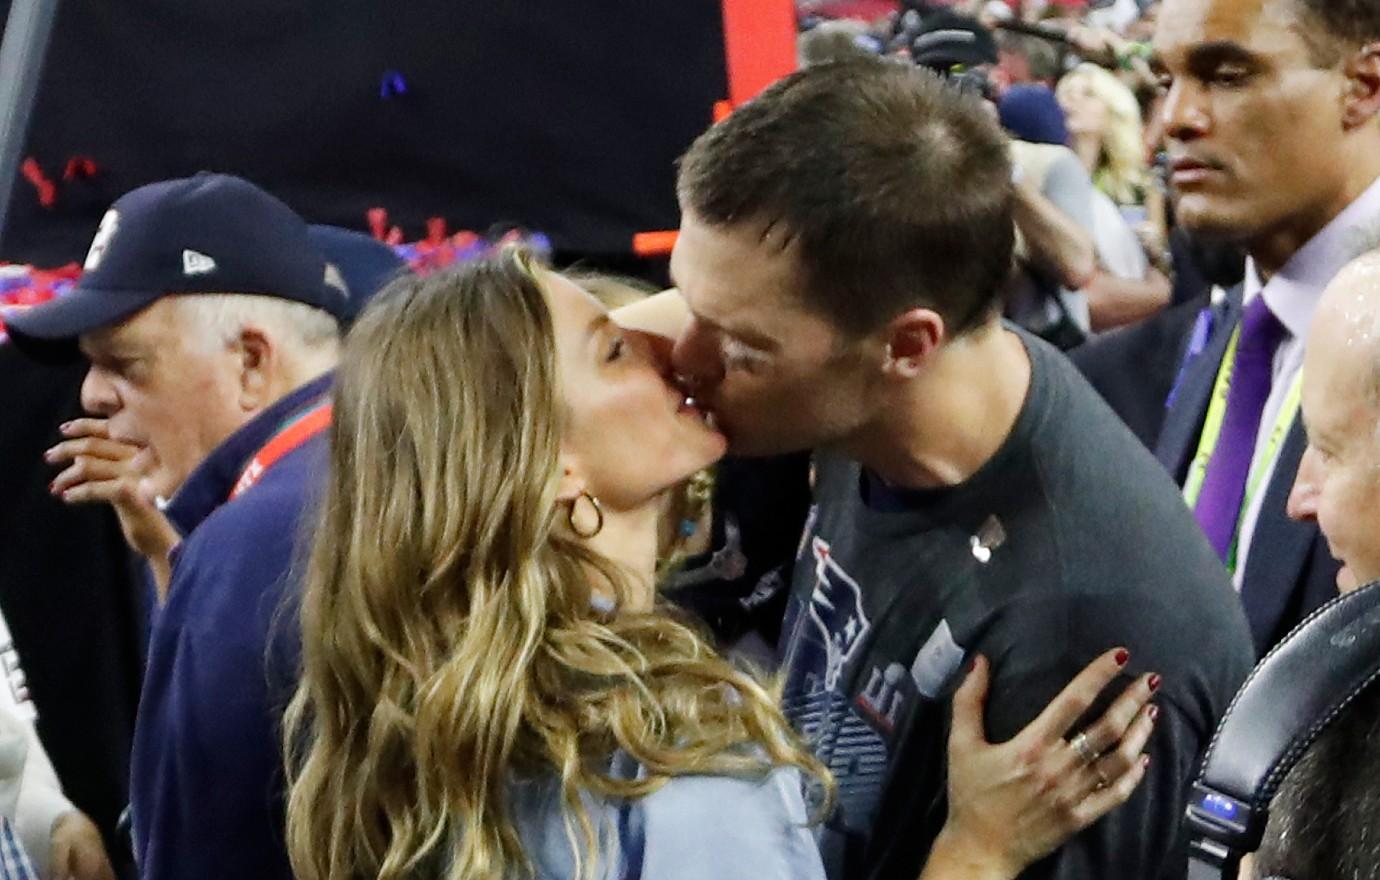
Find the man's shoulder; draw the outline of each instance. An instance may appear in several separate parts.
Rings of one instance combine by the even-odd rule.
[[[273,541],[298,528],[309,505],[318,492],[324,473],[324,439],[312,441],[285,457],[264,475],[248,492],[221,505],[186,538],[186,550],[238,546],[246,542]]]
[[[1117,514],[1110,522],[1120,519],[1127,511],[1119,509],[1129,496],[1141,506],[1151,503],[1176,509],[1183,507],[1172,479],[1143,442],[1111,407],[1080,370],[1061,352],[1049,352],[1035,360],[1034,368],[1043,371],[1051,392],[1041,396],[1045,406],[1033,444],[1037,457],[1043,460],[1046,475],[1081,491],[1094,490],[1093,498],[1104,498],[1118,509],[1108,511]]]
[[[200,619],[226,622],[257,613],[268,614],[309,549],[309,523],[320,472],[309,445],[286,457],[245,494],[220,506],[187,537],[177,552],[169,601],[163,611],[164,621]]]
[[[1101,397],[1147,447],[1153,447],[1166,418],[1168,401],[1179,376],[1185,341],[1204,305],[1201,300],[1178,305],[1134,326],[1113,331],[1092,340],[1070,353],[1070,359]]]

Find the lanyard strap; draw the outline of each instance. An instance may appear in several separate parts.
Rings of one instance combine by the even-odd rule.
[[[332,413],[332,404],[324,398],[289,417],[250,460],[242,472],[228,498],[232,501],[254,486],[270,468],[287,455],[327,429],[330,424]]]
[[[1217,375],[1199,444],[1189,469],[1183,492],[1186,503],[1191,509],[1195,508],[1201,495],[1210,461],[1221,438],[1241,329],[1239,324],[1234,330]],[[1241,524],[1273,463],[1287,433],[1294,421],[1300,406],[1302,373],[1294,379],[1263,448],[1254,453],[1237,525],[1238,539]],[[1228,566],[1234,572],[1236,563],[1236,547],[1234,538]]]

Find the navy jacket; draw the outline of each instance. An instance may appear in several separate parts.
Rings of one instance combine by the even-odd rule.
[[[325,466],[326,435],[321,433],[278,460],[250,489],[231,502],[226,501],[246,464],[288,418],[328,393],[331,378],[325,376],[294,391],[228,438],[197,468],[177,494],[167,513],[186,538],[175,555],[169,599],[153,621],[147,668],[134,738],[130,787],[136,861],[144,880],[291,879],[283,838],[283,785],[280,718],[290,694],[298,656],[294,588],[304,556],[305,514]]]
[[[1186,344],[1198,314],[1208,303],[1204,296],[1172,307],[1143,322],[1099,335],[1067,354],[1098,392],[1147,448],[1153,449],[1164,425],[1167,401],[1179,375]]]
[[[1203,427],[1214,384],[1233,331],[1242,316],[1240,287],[1210,308],[1211,330],[1199,352],[1189,352],[1187,322],[1183,310],[1171,310],[1134,329],[1097,341],[1095,350],[1077,354],[1074,360],[1117,412],[1133,423],[1151,407],[1163,407],[1163,419],[1152,447],[1157,457],[1181,486],[1184,482]],[[1244,574],[1241,595],[1258,655],[1262,656],[1313,610],[1337,595],[1336,576],[1339,568],[1316,524],[1290,521],[1285,508],[1307,442],[1300,419],[1296,418],[1279,453],[1280,458],[1268,486]],[[1155,357],[1165,362],[1173,357],[1175,381],[1167,404],[1163,385],[1146,377],[1164,374],[1164,369],[1145,369],[1146,340],[1157,340]],[[1166,344],[1165,328],[1185,329],[1173,343]]]

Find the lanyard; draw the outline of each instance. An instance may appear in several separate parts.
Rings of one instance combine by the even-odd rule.
[[[1191,509],[1195,508],[1201,495],[1209,463],[1221,438],[1240,333],[1239,324],[1234,331],[1218,372],[1197,451],[1190,466],[1183,492],[1185,500]],[[1236,542],[1239,537],[1240,527],[1298,412],[1301,396],[1301,374],[1294,379],[1263,449],[1255,451],[1237,524],[1237,537],[1233,541],[1228,567],[1234,573],[1237,553]]]
[[[228,499],[233,500],[254,486],[268,470],[284,457],[330,427],[332,404],[326,400],[320,400],[289,417],[251,459],[242,472]]]
[[[1172,387],[1165,403],[1166,410],[1173,408],[1179,393],[1192,365],[1206,348],[1216,322],[1215,310],[1214,306],[1207,306],[1198,315],[1189,342]]]

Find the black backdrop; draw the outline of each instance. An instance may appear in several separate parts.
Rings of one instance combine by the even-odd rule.
[[[20,179],[0,249],[0,259],[50,266],[80,257],[105,207],[119,194],[142,183],[206,169],[240,173],[278,194],[311,220],[363,228],[367,208],[384,206],[410,239],[423,237],[426,217],[445,216],[453,228],[484,229],[497,222],[518,222],[548,233],[562,253],[615,255],[628,252],[633,232],[676,228],[673,160],[711,120],[712,105],[727,96],[722,19],[719,0],[484,0],[395,0],[62,0],[26,150],[59,186],[58,204],[45,210],[30,183]],[[61,181],[64,166],[74,156],[90,156],[100,168],[94,180]],[[381,99],[380,84],[390,70],[403,76],[406,94]]]
[[[727,95],[719,0],[489,0],[485,2],[313,0],[62,0],[25,151],[59,187],[57,203],[44,209],[28,181],[19,180],[0,246],[0,259],[49,266],[81,259],[101,214],[118,195],[142,183],[208,169],[241,173],[281,196],[310,220],[364,228],[367,208],[385,206],[410,239],[423,237],[425,218],[444,215],[453,230],[516,221],[548,233],[561,253],[617,263],[638,231],[676,228],[673,160],[710,121],[713,104]],[[125,796],[127,757],[141,653],[138,599],[112,514],[106,509],[69,510],[46,496],[54,472],[38,463],[60,420],[76,415],[80,372],[36,368],[0,345],[0,503],[0,597],[28,671],[45,741],[72,798],[110,833]],[[67,161],[79,155],[93,159],[99,170],[94,179],[61,180]],[[404,77],[407,94],[384,100],[378,93],[388,70]]]
[[[103,506],[67,507],[48,495],[47,486],[57,471],[41,464],[41,453],[58,440],[56,425],[81,414],[76,392],[83,370],[81,365],[58,369],[33,364],[8,345],[0,345],[0,605],[13,635],[39,715],[38,731],[70,798],[110,835],[127,800],[129,752],[142,665],[145,592],[112,512]]]

